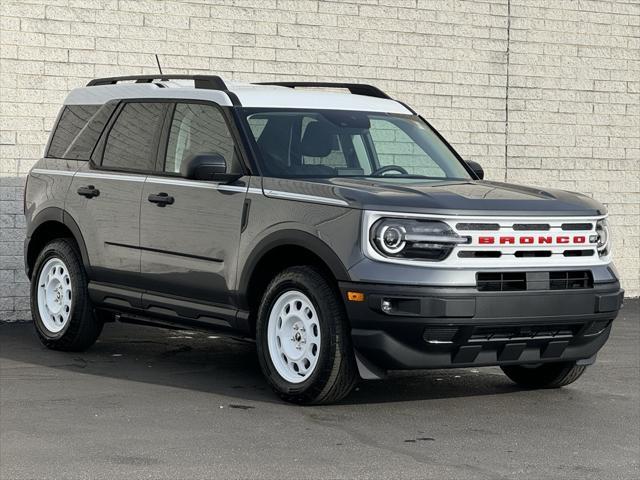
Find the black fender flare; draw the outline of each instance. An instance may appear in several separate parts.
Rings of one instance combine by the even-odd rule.
[[[254,247],[241,268],[238,285],[238,294],[242,304],[246,303],[247,293],[248,287],[257,265],[264,256],[270,251],[278,247],[290,245],[301,247],[310,251],[322,260],[329,268],[336,280],[341,281],[349,280],[349,276],[346,268],[343,263],[334,251],[323,241],[318,237],[302,230],[290,229],[284,229],[272,233],[263,238]]]
[[[70,231],[79,248],[83,264],[88,275],[90,272],[90,262],[88,253],[85,242],[78,225],[74,218],[67,212],[63,209],[58,207],[47,207],[36,214],[28,226],[24,249],[25,272],[30,279],[31,275],[31,269],[29,263],[29,248],[31,244],[31,239],[34,233],[44,224],[48,222],[53,222],[62,224]]]

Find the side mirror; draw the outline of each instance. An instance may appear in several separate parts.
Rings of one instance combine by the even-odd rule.
[[[193,155],[185,160],[180,167],[180,174],[185,178],[197,180],[218,180],[222,179],[227,180],[230,179],[226,172],[227,168],[226,162],[223,156],[217,153],[201,153]]]
[[[474,161],[470,160],[466,160],[466,162],[469,167],[478,178],[479,179],[484,179],[484,171],[481,165],[478,163]]]

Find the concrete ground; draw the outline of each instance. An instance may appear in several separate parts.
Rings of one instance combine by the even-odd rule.
[[[281,403],[271,392],[261,376],[253,346],[200,334],[109,323],[96,347],[83,354],[67,354],[45,350],[37,340],[31,324],[0,324],[0,475],[1,479],[52,478],[432,478],[528,478],[630,479],[639,477],[640,439],[640,302],[630,300],[615,324],[611,338],[596,362],[577,383],[563,389],[547,391],[520,391],[496,368],[422,372],[396,375],[384,382],[365,382],[339,406],[301,407]]]

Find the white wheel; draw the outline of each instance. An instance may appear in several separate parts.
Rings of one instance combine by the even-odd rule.
[[[45,328],[52,333],[58,333],[65,327],[71,317],[72,307],[72,285],[69,270],[65,264],[61,259],[55,257],[48,260],[43,267],[38,278],[37,291],[37,304],[40,317]]]
[[[358,380],[357,368],[350,339],[348,319],[337,287],[328,273],[310,265],[291,266],[275,275],[262,294],[256,320],[256,344],[259,363],[266,379],[277,394],[286,401],[302,404],[322,404],[338,401],[349,393]]]
[[[305,294],[297,290],[290,290],[282,293],[276,300],[270,310],[267,331],[268,348],[271,360],[279,375],[285,380],[291,383],[302,383],[314,372],[319,358],[321,342],[321,334],[318,314],[311,301]]]

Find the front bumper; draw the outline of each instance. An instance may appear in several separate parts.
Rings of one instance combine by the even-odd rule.
[[[588,364],[609,337],[612,320],[616,317],[623,300],[623,292],[616,281],[583,289],[561,290],[498,292],[482,292],[473,287],[443,288],[435,287],[390,285],[344,282],[340,284],[352,330],[352,339],[360,367],[373,373],[372,378],[384,370],[442,368],[519,364],[566,361],[581,361]],[[346,300],[348,291],[364,293],[364,302]],[[385,313],[381,307],[385,299],[392,308]]]

